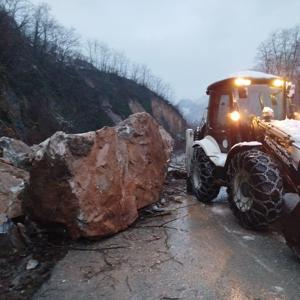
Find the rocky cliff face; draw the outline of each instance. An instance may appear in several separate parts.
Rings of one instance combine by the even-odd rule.
[[[157,97],[151,97],[150,101],[151,105],[152,114],[155,119],[174,137],[181,137],[186,128],[186,122],[183,118],[181,114],[179,114],[175,108],[167,102],[163,101]],[[138,101],[130,100],[129,102],[129,106],[132,113],[142,112],[145,111]]]
[[[68,70],[56,68],[47,71],[46,76],[44,70],[37,69],[31,69],[32,74],[28,76],[24,73],[21,78],[8,76],[2,83],[0,94],[0,135],[16,138],[31,144],[40,142],[55,132],[60,130],[70,133],[79,133],[98,129],[104,126],[113,126],[133,113],[140,112],[148,112],[174,137],[182,135],[186,125],[185,121],[179,112],[170,104],[145,87],[141,86],[130,80],[114,75],[104,73],[94,69],[81,69],[77,67]]]
[[[159,121],[160,124],[169,132],[175,137],[181,135],[184,131],[186,127],[186,123],[183,119],[181,115],[175,112],[174,108],[166,102],[162,102],[159,98],[155,97],[151,99],[151,101],[152,113],[155,119]]]

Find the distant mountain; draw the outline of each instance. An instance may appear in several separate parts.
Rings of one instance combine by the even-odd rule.
[[[204,114],[208,104],[208,96],[205,95],[198,99],[184,99],[180,100],[177,106],[180,111],[184,117],[190,125],[198,125],[200,122]]]

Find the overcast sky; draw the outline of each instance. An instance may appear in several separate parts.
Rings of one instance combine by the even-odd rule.
[[[47,2],[52,8],[52,13],[63,26],[74,27],[83,38],[96,38],[106,43],[114,49],[125,52],[129,59],[135,62],[148,65],[155,74],[173,86],[177,100],[183,98],[200,98],[204,93],[207,85],[233,72],[250,68],[254,65],[254,60],[257,47],[274,29],[291,27],[300,23],[300,0],[187,0],[48,0],[44,1],[32,0],[33,3]]]

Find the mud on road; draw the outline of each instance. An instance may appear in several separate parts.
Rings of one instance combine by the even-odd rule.
[[[300,291],[300,263],[285,244],[284,239],[273,229],[263,233],[258,233],[242,229],[236,222],[226,202],[227,196],[223,189],[213,205],[205,205],[198,202],[194,197],[185,195],[185,180],[168,176],[161,202],[143,211],[139,220],[129,229],[114,236],[98,242],[78,242],[72,246],[67,255],[56,266],[50,279],[39,289],[32,299],[229,299],[299,299]]]

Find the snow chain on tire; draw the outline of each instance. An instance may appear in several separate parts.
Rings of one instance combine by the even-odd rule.
[[[219,193],[220,187],[216,182],[214,174],[215,170],[215,166],[210,160],[205,153],[200,147],[194,148],[192,160],[191,165],[191,176],[188,180],[190,181],[193,192],[197,199],[202,202],[206,203],[210,203],[213,199],[217,197],[218,193]]]
[[[253,229],[260,229],[275,221],[280,215],[282,209],[283,199],[283,184],[279,169],[272,159],[268,155],[257,149],[253,149],[236,154],[233,158],[229,166],[228,173],[228,189],[230,206],[243,227]]]

